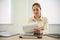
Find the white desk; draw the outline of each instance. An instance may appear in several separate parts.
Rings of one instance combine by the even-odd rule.
[[[32,39],[20,38],[20,40],[60,40],[60,38],[58,39],[46,36],[42,36],[44,37],[42,39],[34,38]]]

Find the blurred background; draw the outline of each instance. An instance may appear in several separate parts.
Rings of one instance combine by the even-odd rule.
[[[60,0],[11,0],[9,1],[10,2],[11,9],[10,10],[11,10],[11,13],[9,14],[10,15],[10,18],[9,18],[10,20],[5,22],[9,22],[6,24],[4,23],[4,24],[2,24],[0,23],[0,31],[8,31],[8,32],[20,33],[20,34],[23,33],[22,25],[25,24],[28,22],[28,19],[29,17],[33,16],[33,12],[32,12],[32,4],[36,2],[40,3],[42,9],[41,12],[42,12],[42,16],[44,16],[48,18],[48,25],[49,25],[49,28],[50,29],[49,32],[51,31],[51,32],[54,32],[54,33],[60,33],[59,29],[60,29]],[[0,0],[0,5],[1,5],[1,0]],[[0,11],[0,14],[1,14],[1,11]],[[2,9],[1,6],[0,7]],[[2,11],[3,13],[4,11]],[[2,2],[5,0],[2,1]],[[0,21],[0,22],[2,22]],[[6,1],[7,1],[7,0]],[[4,3],[3,4],[4,4]],[[5,5],[6,6],[6,5]],[[1,16],[0,16],[1,17]],[[1,18],[0,18],[1,19]],[[9,24],[10,23],[10,24]],[[56,32],[55,32],[56,31]]]

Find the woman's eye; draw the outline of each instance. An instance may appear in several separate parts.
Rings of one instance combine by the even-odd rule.
[[[35,11],[35,9],[32,10]]]
[[[33,9],[33,11],[38,11],[38,9]]]
[[[38,9],[35,10],[38,11]]]

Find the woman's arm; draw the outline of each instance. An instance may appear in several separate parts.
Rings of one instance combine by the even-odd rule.
[[[44,30],[42,30],[43,32],[43,34],[47,34],[49,30],[48,25],[48,21],[46,17],[45,22],[43,28],[44,26]]]

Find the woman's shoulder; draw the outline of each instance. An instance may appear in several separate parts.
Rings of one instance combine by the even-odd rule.
[[[29,17],[28,22],[29,23],[33,23],[34,21],[33,22],[33,17]]]
[[[42,19],[47,21],[48,19],[48,18],[43,16]]]

